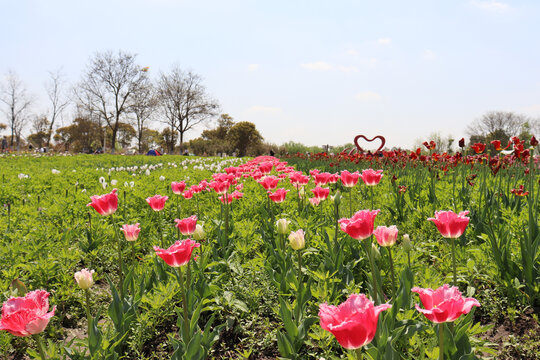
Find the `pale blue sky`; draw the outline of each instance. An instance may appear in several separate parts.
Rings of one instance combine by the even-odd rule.
[[[389,146],[411,146],[414,141],[436,131],[460,138],[469,122],[489,110],[510,110],[540,118],[540,1],[481,0],[429,1],[175,1],[171,0],[93,1],[46,1],[4,0],[0,17],[0,73],[13,69],[25,82],[42,104],[45,98],[43,87],[48,71],[62,67],[70,82],[77,82],[91,55],[97,51],[121,50],[138,54],[138,62],[156,75],[176,63],[201,75],[210,93],[221,102],[222,109],[237,120],[254,122],[267,140],[278,143],[293,140],[312,145],[339,144],[352,141],[355,134],[384,135]]]

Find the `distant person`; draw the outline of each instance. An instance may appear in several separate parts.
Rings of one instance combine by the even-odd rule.
[[[270,156],[274,156],[275,155],[275,151],[274,153],[273,149],[269,149],[271,150],[269,152]]]
[[[4,136],[2,140],[1,148],[3,153],[7,151],[8,147],[7,138]]]

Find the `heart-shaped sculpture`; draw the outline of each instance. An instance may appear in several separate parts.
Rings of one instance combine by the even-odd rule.
[[[358,151],[364,151],[358,144],[358,139],[362,138],[363,139],[368,142],[372,142],[378,139],[381,141],[381,144],[375,153],[378,153],[384,147],[385,143],[386,142],[384,137],[380,135],[378,135],[371,139],[366,138],[364,135],[357,135],[354,139],[354,143]]]

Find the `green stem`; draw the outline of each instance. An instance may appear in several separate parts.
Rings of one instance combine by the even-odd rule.
[[[392,285],[392,299],[395,299],[396,294],[395,277],[393,261],[391,250],[391,248],[389,247],[387,247],[388,252],[389,256],[390,264],[391,275]]]
[[[135,248],[135,241],[132,241],[131,244],[132,260],[132,266],[134,267],[136,263]]]
[[[355,353],[356,357],[357,360],[361,360],[362,359],[362,355],[361,348],[362,350],[361,346],[360,348],[355,349]]]
[[[371,210],[375,209],[374,208],[374,196],[373,192],[374,194],[373,186],[370,186],[371,200]]]
[[[183,323],[184,327],[184,343],[186,348],[190,341],[190,322],[188,314],[187,303],[184,282],[184,276],[182,271],[182,267],[178,267],[179,281],[180,284],[183,307],[183,315],[184,319]]]
[[[302,274],[301,270],[302,264],[302,257],[301,250],[297,250],[298,262],[298,276],[297,274],[298,281],[298,290],[297,301],[296,308],[297,306],[296,319],[297,323],[300,323],[301,306],[300,301],[301,303],[301,294],[303,282],[302,281]]]
[[[349,191],[349,216],[352,217],[352,188],[350,188]]]
[[[411,252],[407,252],[408,263],[409,271],[411,268],[410,253]]]
[[[372,237],[370,237],[369,243],[365,243],[365,249],[370,263],[372,275],[372,282],[373,294],[374,304],[377,305],[378,303],[378,288],[377,279],[375,271],[375,266],[373,250],[371,245],[372,243]]]
[[[121,297],[122,299],[124,298],[123,277],[123,269],[122,248],[122,242],[118,232],[118,227],[115,221],[113,216],[111,216],[111,220],[115,233],[115,235],[117,239],[118,255],[119,267],[119,285]]]
[[[440,323],[439,326],[439,360],[444,360],[444,323]]]
[[[457,275],[456,268],[455,249],[455,239],[453,238],[451,238],[452,253],[452,257],[453,275],[453,285],[456,286],[457,286]]]
[[[37,346],[40,356],[42,360],[46,360],[46,358],[42,343],[39,334],[38,334],[33,335],[33,336],[37,344]]]
[[[91,324],[92,320],[91,314],[90,311],[90,296],[89,289],[85,289],[86,306],[86,310],[88,333],[87,332],[88,337],[88,341],[90,341]]]
[[[159,220],[158,227],[160,238],[160,242],[162,247],[164,248],[167,246],[164,244],[163,235],[163,229],[162,214],[160,210],[158,213]]]

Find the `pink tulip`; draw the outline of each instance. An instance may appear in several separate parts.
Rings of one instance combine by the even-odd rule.
[[[380,211],[380,210],[362,210],[355,213],[351,219],[343,218],[338,221],[340,225],[341,230],[345,232],[355,239],[359,240],[363,240],[369,237],[373,234],[374,224],[375,218]]]
[[[329,188],[323,188],[319,186],[318,186],[311,190],[315,197],[316,197],[321,200],[325,200],[328,197],[330,190]]]
[[[243,193],[242,193],[237,190],[235,190],[231,195],[233,199],[241,199],[243,197]]]
[[[394,225],[389,227],[383,226],[379,226],[374,230],[373,234],[374,234],[379,245],[385,247],[394,245],[397,239],[398,232],[398,228]]]
[[[156,246],[153,247],[157,255],[163,259],[169,266],[174,267],[179,267],[187,264],[191,258],[192,252],[194,248],[200,247],[200,244],[190,239],[187,239],[183,241],[177,241],[167,249],[162,249]]]
[[[465,216],[469,214],[469,211],[464,211],[457,214],[452,211],[435,211],[435,218],[428,218],[427,220],[434,222],[442,236],[446,238],[459,238],[464,232],[468,224],[470,219]]]
[[[0,319],[0,330],[5,330],[15,336],[24,337],[40,333],[45,329],[50,319],[54,314],[56,307],[53,307],[52,311],[48,313],[49,307],[48,298],[50,294],[46,291],[42,290],[36,290],[27,293],[24,297],[13,297],[4,302],[2,309],[2,316]]]
[[[176,225],[182,235],[191,235],[194,233],[196,226],[197,221],[197,217],[198,216],[194,215],[187,218],[181,219],[183,220],[177,219],[175,219]]]
[[[283,188],[279,188],[281,189],[277,189],[273,194],[271,191],[268,191],[268,195],[271,200],[276,203],[280,203],[284,201],[287,193],[290,190],[286,190]]]
[[[314,176],[314,181],[316,186],[324,185],[328,184],[332,176],[333,175],[327,172],[323,172],[325,173],[319,173]]]
[[[225,194],[217,198],[223,203],[225,203],[224,200],[225,198],[227,202],[227,204],[233,203],[232,202],[234,198],[232,194]]]
[[[418,304],[415,305],[417,310],[423,314],[426,318],[435,323],[453,322],[463,314],[469,313],[473,306],[480,306],[479,302],[473,298],[463,298],[461,293],[457,287],[450,287],[447,283],[435,290],[415,287],[410,290],[419,294],[422,303],[425,309],[420,308]]]
[[[185,182],[183,181],[179,182],[172,182],[171,184],[171,188],[174,194],[179,195],[183,192],[186,186]]]
[[[321,200],[319,198],[315,197],[311,198],[309,198],[309,200],[312,206],[317,206],[319,205]]]
[[[356,185],[360,177],[358,171],[351,173],[349,171],[345,170],[341,172],[340,176],[343,186],[348,187],[352,187]]]
[[[165,203],[168,199],[168,196],[155,195],[152,197],[146,198],[147,202],[154,211],[159,211],[163,210]]]
[[[378,170],[376,171],[372,169],[365,169],[360,176],[363,180],[366,185],[370,186],[374,186],[378,184],[383,176],[383,170]]]
[[[320,305],[319,310],[320,324],[323,329],[332,333],[336,338],[340,345],[349,350],[356,349],[366,345],[372,341],[376,333],[379,313],[390,308],[391,304],[383,304],[376,306],[363,294],[352,294],[345,302],[336,307],[325,303]]]
[[[267,174],[271,172],[273,167],[273,163],[271,162],[264,162],[259,165],[259,171],[264,174]]]
[[[227,192],[231,184],[228,180],[224,181],[213,181],[209,183],[209,186],[218,194],[223,194]]]
[[[274,176],[265,176],[265,177],[258,181],[264,188],[266,190],[271,190],[277,187],[278,181],[279,183],[279,178]]]
[[[91,206],[101,215],[105,216],[113,214],[117,210],[118,204],[118,197],[116,193],[118,189],[113,189],[111,193],[102,195],[95,195],[90,197],[91,201],[87,206]]]
[[[134,241],[138,238],[140,230],[139,225],[141,224],[137,223],[133,225],[130,225],[126,224],[122,226],[121,231],[123,231],[126,239],[128,241]]]
[[[292,185],[297,189],[304,185],[308,184],[310,179],[309,176],[303,175],[303,173],[299,171],[298,172],[290,173],[289,178]]]
[[[185,199],[191,199],[193,196],[193,191],[189,190],[187,190],[182,193],[184,194],[182,194]]]

